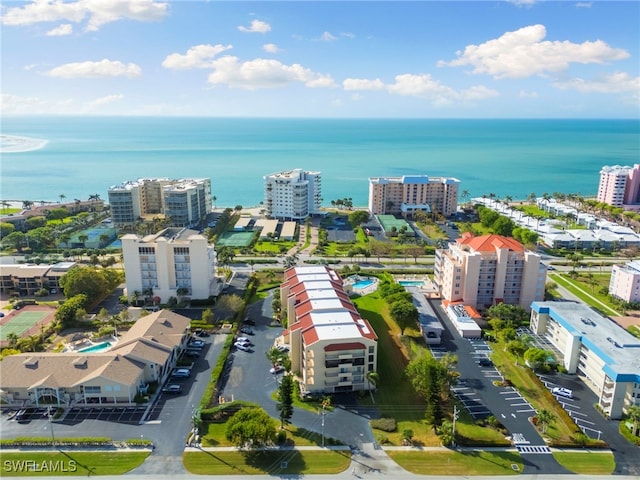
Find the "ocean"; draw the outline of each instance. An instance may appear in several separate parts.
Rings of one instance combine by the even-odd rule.
[[[534,120],[492,119],[488,120],[386,119],[293,119],[140,117],[2,117],[1,134],[38,138],[49,141],[44,148],[34,151],[2,154],[0,169],[0,200],[58,201],[61,194],[68,201],[98,193],[105,201],[110,186],[142,177],[210,178],[216,207],[257,206],[263,199],[263,176],[278,171],[298,168],[322,172],[323,205],[329,205],[332,199],[351,197],[355,206],[366,206],[368,201],[368,177],[420,175],[455,177],[461,181],[460,192],[466,190],[472,197],[493,194],[498,198],[526,199],[529,195],[559,192],[591,196],[597,193],[600,169],[605,165],[632,165],[640,162],[640,123],[636,120]]]

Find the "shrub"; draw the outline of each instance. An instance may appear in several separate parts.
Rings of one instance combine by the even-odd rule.
[[[397,428],[397,424],[395,418],[382,417],[382,418],[371,420],[371,424],[372,428],[375,428],[387,432],[394,432]]]

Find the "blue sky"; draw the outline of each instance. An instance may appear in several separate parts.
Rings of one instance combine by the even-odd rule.
[[[40,0],[31,2],[2,1],[1,14],[2,115],[43,115],[47,114],[293,117],[559,118],[640,118],[640,1],[540,2],[534,0],[504,1],[322,2],[105,0],[54,1]]]

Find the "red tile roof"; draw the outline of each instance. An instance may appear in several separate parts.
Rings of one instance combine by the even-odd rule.
[[[474,236],[465,236],[457,239],[457,243],[461,245],[467,245],[473,250],[479,252],[492,252],[498,249],[508,249],[517,252],[524,252],[524,248],[521,243],[510,237],[506,237],[494,234],[490,234],[476,237]]]
[[[349,342],[347,343],[338,343],[325,346],[324,349],[326,351],[336,351],[347,350],[364,349],[366,348],[364,344],[357,342]]]

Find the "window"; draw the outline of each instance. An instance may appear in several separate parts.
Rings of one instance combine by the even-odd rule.
[[[101,393],[101,387],[99,386],[85,386],[84,389],[85,394],[97,394]]]

